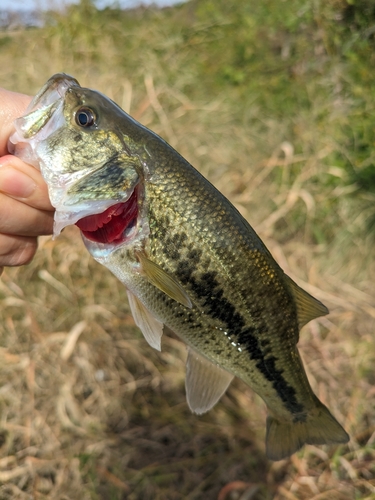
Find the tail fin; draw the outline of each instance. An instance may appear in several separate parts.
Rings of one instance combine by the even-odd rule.
[[[317,407],[308,414],[304,422],[291,422],[280,421],[270,414],[267,418],[266,449],[267,457],[272,460],[280,460],[289,456],[298,450],[305,444],[318,444],[316,445],[347,443],[349,440],[349,436],[343,428],[331,414],[327,408],[317,399]]]

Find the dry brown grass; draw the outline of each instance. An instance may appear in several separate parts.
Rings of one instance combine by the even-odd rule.
[[[1,86],[33,94],[52,73],[63,71],[73,74],[82,84],[103,91],[146,125],[162,135],[210,179],[253,224],[287,274],[329,306],[330,315],[314,321],[303,329],[299,345],[313,389],[351,434],[350,444],[335,448],[307,446],[288,460],[270,464],[264,456],[265,409],[263,403],[241,381],[236,381],[216,408],[201,418],[189,413],[184,399],[184,346],[174,337],[164,337],[161,354],[154,351],[144,341],[129,312],[122,285],[87,255],[75,228],[69,228],[55,241],[42,237],[39,251],[31,265],[17,269],[6,269],[0,281],[0,485],[0,499],[80,499],[179,500],[208,499],[342,500],[375,498],[375,397],[374,381],[375,271],[368,247],[361,242],[345,199],[339,206],[341,227],[332,228],[332,243],[312,244],[310,232],[314,214],[326,195],[311,179],[325,168],[322,162],[334,146],[329,140],[312,154],[308,146],[297,154],[293,145],[285,137],[284,124],[270,118],[260,132],[234,121],[225,95],[192,98],[180,91],[180,74],[173,84],[163,80],[163,70],[153,54],[139,53],[140,66],[136,75],[117,65],[122,49],[105,37],[99,40],[95,59],[81,39],[80,55],[70,49],[56,33],[28,31],[8,34],[11,40],[0,54]],[[304,231],[283,240],[281,222],[287,225],[297,212],[305,215]],[[313,144],[320,132],[300,116],[303,144]],[[276,168],[283,173],[281,183],[270,182]],[[297,165],[300,173],[290,183],[291,169]],[[260,120],[256,106],[245,112]]]

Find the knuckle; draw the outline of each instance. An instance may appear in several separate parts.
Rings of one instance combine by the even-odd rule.
[[[1,204],[0,217],[0,230],[3,232],[7,232],[10,228],[10,226],[12,218],[12,213],[10,209],[7,197],[1,196],[0,199]]]
[[[16,236],[31,237],[35,237],[41,235],[52,234],[54,214],[52,211],[47,211],[35,208],[0,193],[0,233]],[[1,255],[1,247],[0,252]]]
[[[37,249],[37,238],[30,238],[10,237],[7,235],[0,235],[0,267],[5,266],[11,267],[24,265],[30,263],[34,256]]]
[[[31,243],[27,245],[23,248],[18,250],[16,253],[14,261],[13,266],[19,266],[29,264],[33,259],[35,255],[37,248],[37,244],[35,241],[35,244],[31,244]]]

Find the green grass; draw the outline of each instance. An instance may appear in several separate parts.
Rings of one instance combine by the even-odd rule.
[[[291,1],[235,2],[200,0],[163,10],[99,11],[88,1],[68,8],[65,14],[48,13],[45,28],[0,32],[0,86],[33,95],[53,73],[64,71],[76,77],[82,85],[101,90],[148,127],[164,137],[227,196],[256,229],[284,270],[329,307],[331,314],[308,325],[302,332],[299,345],[313,388],[352,435],[350,445],[333,448],[308,446],[288,460],[271,465],[264,456],[265,407],[241,381],[236,381],[216,408],[201,418],[188,412],[184,393],[184,346],[174,338],[164,338],[161,354],[147,346],[129,313],[124,287],[90,258],[73,228],[54,241],[42,237],[39,253],[28,267],[6,270],[0,282],[0,414],[0,498],[172,500],[228,499],[373,499],[375,494],[374,328],[375,324],[375,274],[373,254],[374,218],[374,33],[375,14],[370,0]],[[60,355],[72,329],[83,319],[87,323],[68,359]]]

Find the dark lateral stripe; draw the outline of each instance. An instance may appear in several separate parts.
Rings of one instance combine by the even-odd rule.
[[[256,366],[265,378],[270,382],[284,404],[288,411],[294,414],[303,412],[304,408],[297,400],[295,389],[287,382],[283,376],[283,370],[276,367],[277,358],[269,353],[270,349],[267,345],[263,352],[256,335],[267,333],[266,326],[256,328],[252,327],[247,327],[244,319],[242,315],[236,311],[235,306],[226,299],[214,272],[206,272],[195,278],[192,273],[196,270],[197,261],[194,262],[194,266],[187,260],[180,260],[177,265],[176,276],[183,285],[188,285],[194,292],[199,297],[203,300],[203,305],[208,309],[210,316],[221,321],[226,324],[231,336],[236,336],[237,342],[245,347],[251,360],[256,360]]]
[[[292,413],[302,413],[304,409],[302,405],[296,400],[296,390],[283,378],[283,370],[277,369],[276,364],[277,358],[273,355],[265,357],[255,336],[256,331],[255,328],[248,328],[240,332],[238,338],[238,342],[246,346],[246,348],[249,353],[252,360],[257,360],[256,366],[266,379],[272,383],[273,387],[283,402],[286,408]],[[270,349],[267,347],[266,351]]]

